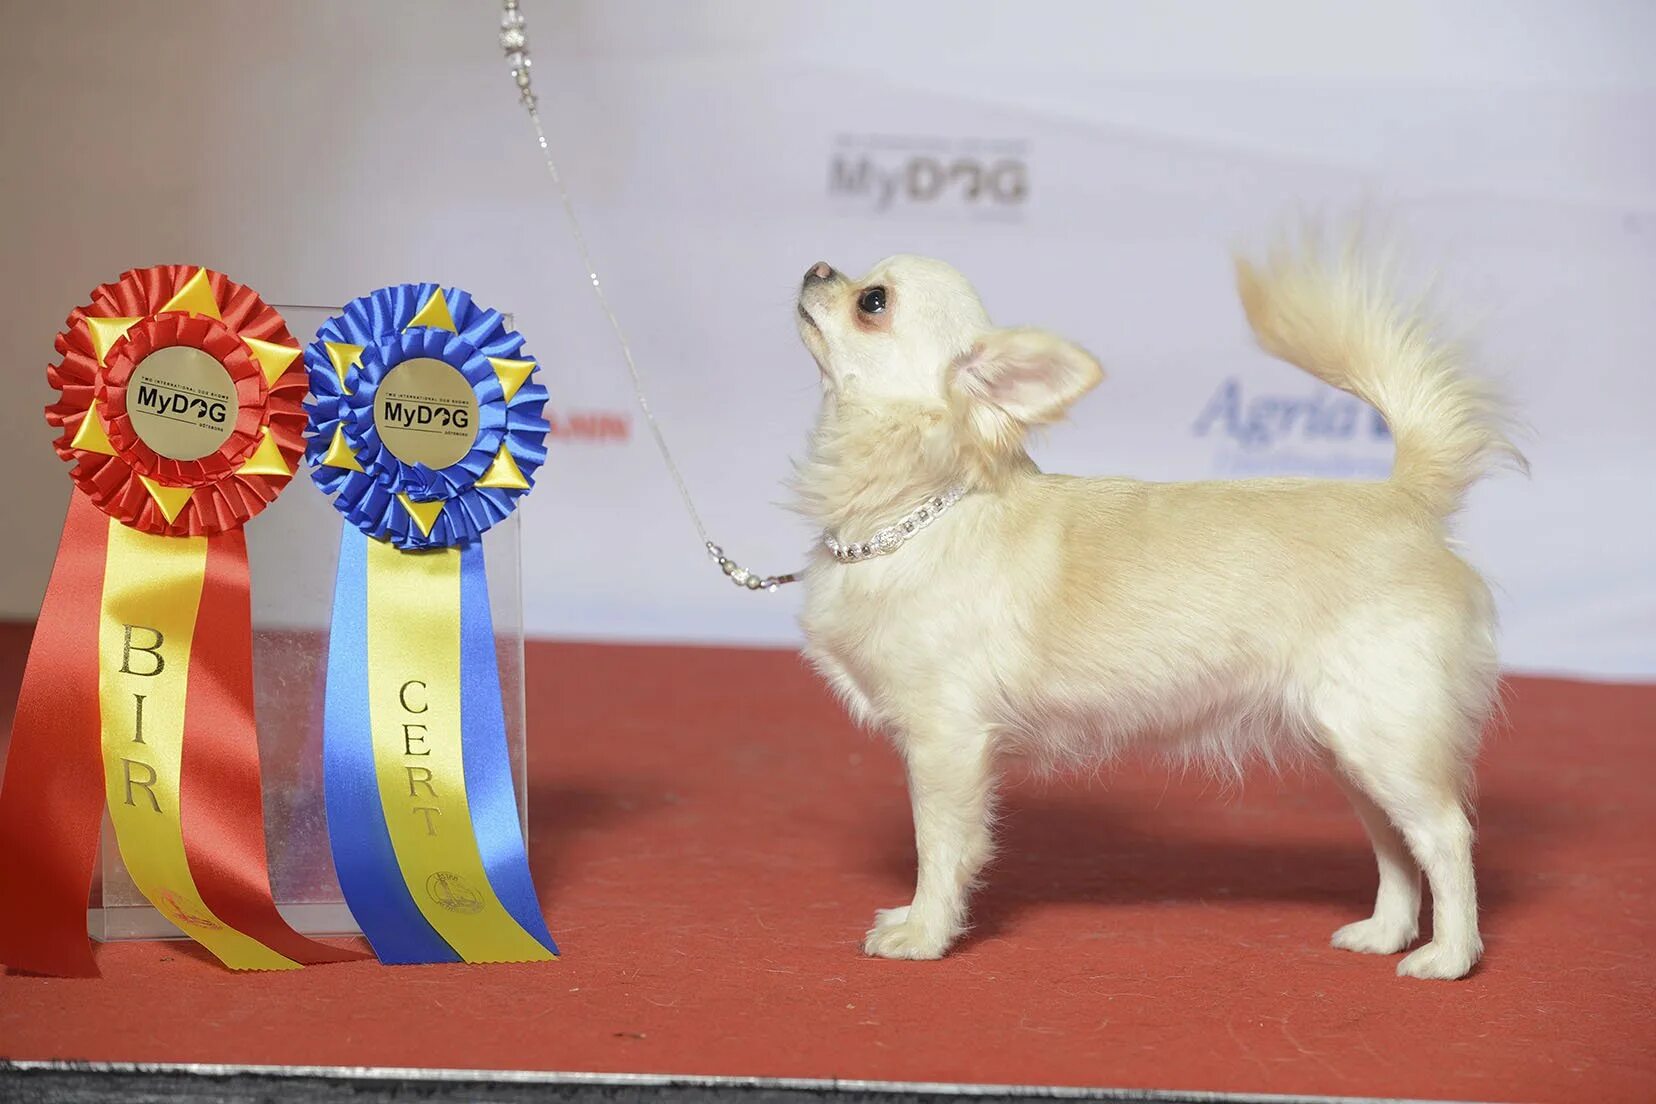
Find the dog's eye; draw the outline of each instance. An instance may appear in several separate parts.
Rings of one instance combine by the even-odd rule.
[[[864,314],[881,314],[886,308],[886,289],[880,285],[864,290],[858,300],[858,307]]]

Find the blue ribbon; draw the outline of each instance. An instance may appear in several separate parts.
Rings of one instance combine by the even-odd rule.
[[[522,927],[553,954],[559,953],[542,915],[530,873],[511,774],[506,725],[482,546],[473,544],[462,549],[461,598],[463,769],[475,836],[492,889],[505,908]]]
[[[367,658],[366,536],[348,525],[342,531],[330,636],[324,715],[324,789],[329,839],[336,872],[347,905],[380,961],[389,964],[457,962],[461,959],[430,925],[410,895],[399,868],[385,822],[374,760],[369,719]]]

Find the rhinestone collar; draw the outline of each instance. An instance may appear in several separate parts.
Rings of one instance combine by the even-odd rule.
[[[935,520],[967,494],[967,487],[962,484],[955,484],[940,494],[932,496],[921,505],[893,523],[880,529],[865,541],[844,543],[830,532],[823,533],[823,544],[839,563],[852,563],[890,554]]]

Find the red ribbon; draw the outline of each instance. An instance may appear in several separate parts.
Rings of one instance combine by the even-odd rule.
[[[98,976],[86,931],[87,911],[98,851],[105,790],[100,740],[98,631],[109,520],[84,494],[72,493],[58,553],[28,656],[15,712],[0,805],[0,961],[22,972],[78,977]],[[310,964],[356,960],[368,955],[315,942],[294,931],[279,915],[271,892],[265,848],[262,791],[254,717],[248,567],[244,534],[234,530],[208,538],[207,564],[191,658],[180,781],[180,818],[192,878],[205,903],[221,920],[295,961]]]
[[[86,932],[87,911],[104,803],[104,775],[100,744],[98,630],[109,520],[85,495],[72,493],[57,557],[34,634],[15,711],[4,782],[0,790],[0,961],[17,969],[48,974],[85,977],[97,975]]]

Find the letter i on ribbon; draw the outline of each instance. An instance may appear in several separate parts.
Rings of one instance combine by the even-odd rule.
[[[515,798],[483,556],[482,533],[511,514],[545,457],[545,389],[531,379],[537,366],[499,312],[478,307],[467,293],[427,283],[384,288],[347,305],[305,350],[312,391],[306,456],[318,484],[345,517],[331,624],[324,727],[324,786],[331,848],[345,900],[382,963],[503,962],[551,959],[557,953],[533,887]]]
[[[363,956],[307,940],[281,920],[268,878],[253,697],[248,563],[242,526],[289,482],[302,447],[304,374],[299,348],[280,317],[252,291],[215,272],[192,266],[163,266],[128,272],[70,315],[47,376],[60,398],[45,411],[75,486],[19,693],[0,802],[0,962],[46,975],[94,976],[97,972],[87,937],[87,910],[103,811],[107,805],[122,859],[136,886],[164,916],[234,969],[284,969]]]

